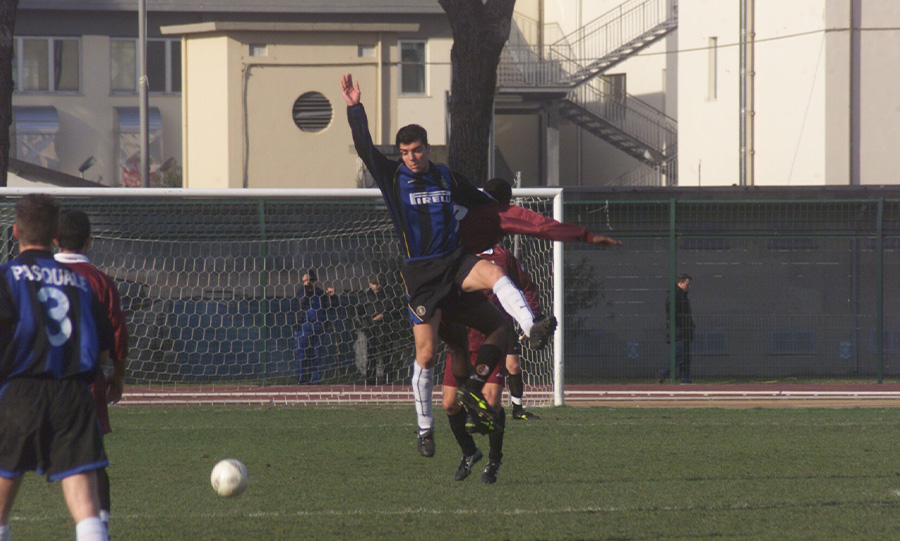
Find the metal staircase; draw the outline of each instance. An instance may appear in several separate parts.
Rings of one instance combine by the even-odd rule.
[[[498,107],[512,110],[529,103],[558,102],[561,115],[644,163],[656,167],[672,159],[677,137],[677,123],[663,113],[627,94],[612,92],[608,81],[599,76],[614,66],[665,36],[677,27],[677,0],[629,0],[585,26],[549,45],[541,47],[534,45],[529,32],[513,31],[502,55],[498,71]]]
[[[660,164],[669,158],[677,142],[677,122],[661,112],[632,96],[616,96],[612,90],[608,81],[602,78],[596,78],[588,81],[567,94],[559,103],[560,115],[611,144],[639,161],[651,165]]]

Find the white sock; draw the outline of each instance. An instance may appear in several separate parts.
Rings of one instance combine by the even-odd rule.
[[[0,541],[10,541],[10,526],[11,525],[7,524],[6,525],[0,526]]]
[[[414,397],[417,416],[417,420],[420,433],[433,429],[434,421],[432,411],[433,381],[433,369],[424,369],[417,363],[415,362],[411,381]]]
[[[524,333],[529,336],[533,324],[534,316],[528,305],[523,293],[517,288],[507,276],[504,276],[496,282],[492,289],[505,311],[515,319]]]
[[[522,405],[522,400],[521,398],[510,395],[511,402],[513,405],[520,406]]]
[[[95,516],[84,519],[76,524],[76,541],[109,541],[106,528],[100,518]]]

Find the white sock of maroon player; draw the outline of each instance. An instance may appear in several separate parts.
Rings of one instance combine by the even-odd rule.
[[[492,289],[506,313],[512,316],[526,335],[530,336],[531,328],[534,322],[534,315],[528,305],[523,293],[517,288],[507,276],[504,276],[494,284]]]

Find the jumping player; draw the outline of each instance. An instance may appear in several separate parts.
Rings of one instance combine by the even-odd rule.
[[[531,309],[539,320],[542,316],[542,308],[540,304],[537,288],[530,275],[510,251],[498,245],[479,254],[479,257],[490,261],[504,269],[510,278],[524,293]],[[520,361],[521,345],[518,341],[514,341],[508,351],[505,362],[506,374],[506,384],[508,388],[512,405],[512,420],[537,420],[538,416],[530,412],[525,411],[523,404],[524,384],[522,369]],[[470,328],[468,337],[470,352],[483,340],[483,335]],[[496,306],[496,301],[492,295],[487,295]]]
[[[19,256],[0,267],[0,412],[0,514],[0,540],[9,540],[9,514],[25,472],[33,470],[46,474],[48,481],[60,481],[69,511],[75,522],[76,539],[83,541],[108,540],[108,534],[99,516],[96,470],[108,464],[89,386],[95,378],[99,360],[104,362],[112,337],[109,321],[86,280],[69,268],[55,261],[50,251],[58,229],[59,206],[55,199],[48,195],[28,194],[16,203],[13,233],[19,242]]]
[[[90,219],[84,212],[76,210],[62,211],[60,218],[60,231],[56,242],[60,250],[54,257],[58,261],[65,264],[87,280],[91,288],[105,310],[114,332],[114,340],[110,353],[112,364],[112,373],[107,377],[102,370],[98,371],[96,379],[91,386],[96,413],[104,436],[112,431],[109,420],[108,403],[118,402],[122,396],[125,371],[125,362],[128,351],[128,333],[117,287],[112,278],[103,273],[90,263],[86,253],[92,242]],[[105,467],[97,470],[100,503],[100,517],[108,528],[111,500],[109,477]]]
[[[460,383],[458,397],[467,408],[488,421],[498,420],[497,413],[485,401],[481,393],[485,378],[504,357],[510,340],[511,328],[503,314],[483,298],[471,307],[461,308],[458,299],[461,293],[490,289],[497,295],[506,311],[513,316],[535,346],[545,346],[557,324],[552,317],[536,324],[522,294],[497,267],[472,255],[465,255],[458,239],[454,203],[467,207],[481,205],[493,201],[463,177],[429,161],[427,131],[419,125],[408,125],[397,132],[396,143],[402,159],[398,162],[387,158],[376,149],[372,141],[358,83],[348,74],[342,78],[341,87],[356,150],[378,185],[406,251],[406,262],[402,272],[407,292],[416,350],[416,360],[412,380],[419,425],[418,449],[422,456],[434,456],[432,402],[434,362],[441,319],[477,329],[487,336],[478,356],[478,365],[473,372],[465,361],[467,349],[464,342],[455,342],[449,332],[440,336],[458,354],[453,365],[453,373],[466,381]]]
[[[457,209],[463,216],[460,222],[461,241],[467,250],[478,250],[479,256],[491,260],[502,267],[518,287],[522,289],[530,303],[537,300],[537,291],[527,272],[513,256],[508,264],[505,256],[501,253],[496,257],[487,254],[497,253],[495,248],[481,248],[490,242],[499,242],[505,235],[522,234],[555,241],[581,241],[601,246],[619,246],[622,242],[589,232],[585,227],[558,221],[527,209],[511,204],[512,194],[511,184],[502,178],[492,178],[486,184],[485,191],[497,202],[468,209]],[[506,357],[507,383],[513,408],[512,415],[513,420],[538,419],[537,415],[525,411],[522,403],[524,384],[520,362],[520,346],[516,341]],[[477,333],[470,330],[470,344],[477,337]],[[520,269],[515,274],[519,279],[514,279],[514,269]],[[539,306],[532,306],[533,311],[540,310]]]

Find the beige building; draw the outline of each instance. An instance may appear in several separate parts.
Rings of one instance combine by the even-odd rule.
[[[412,96],[400,95],[398,36],[415,34],[420,28],[418,24],[340,23],[210,23],[162,28],[164,34],[183,36],[185,77],[183,149],[185,157],[185,186],[192,188],[355,188],[363,185],[346,119],[345,106],[340,90],[340,78],[351,72],[362,90],[376,144],[391,145],[398,127],[414,121],[429,127],[432,145],[445,144],[444,90],[449,78],[449,43],[430,43],[429,51],[444,58],[431,58],[437,66],[429,70],[430,82],[436,86],[437,93]]]
[[[243,81],[240,70],[230,74],[228,62],[243,54],[235,41],[215,53],[219,43],[210,33],[198,37],[190,54],[183,47],[183,35],[162,34],[162,27],[201,25],[260,24],[267,29],[285,23],[307,30],[286,38],[287,32],[274,31],[270,39],[251,32],[254,45],[271,43],[270,52],[246,61],[251,75],[247,89],[258,94],[256,83],[274,74],[262,64],[290,61],[295,68],[327,67],[318,58],[342,56],[357,59],[356,45],[348,45],[357,25],[369,26],[364,44],[382,44],[378,54],[398,56],[398,39],[403,38],[407,57],[425,80],[426,61],[435,61],[444,71],[427,66],[430,86],[410,92],[404,114],[393,101],[389,114],[400,120],[435,110],[433,133],[445,140],[443,105],[449,72],[449,29],[444,12],[437,3],[429,0],[368,0],[362,4],[346,0],[282,2],[267,0],[147,0],[147,67],[149,98],[150,163],[154,186],[163,180],[179,181],[187,157],[182,143],[194,135],[220,138],[235,132],[241,145],[240,116],[223,118],[204,118],[185,133],[183,109],[195,113],[201,106],[185,109],[188,96],[185,63],[202,49],[219,56],[215,64],[202,67],[190,76],[193,85],[206,77],[224,83],[195,100],[209,111],[241,94]],[[74,177],[113,186],[138,184],[139,134],[138,0],[20,0],[15,28],[12,157]],[[295,168],[296,160],[272,168],[279,179],[259,180],[265,186],[327,186],[335,183],[334,177],[319,175],[333,159],[316,150],[315,159]],[[221,186],[242,185],[244,174],[241,152],[224,144],[213,146],[212,157],[197,158],[192,164],[208,163]],[[303,40],[303,33],[319,41],[313,56],[288,58],[277,56]],[[253,138],[253,152],[268,160],[297,154],[297,149],[258,144],[259,138]],[[270,127],[254,124],[262,112],[253,111],[249,134],[269,132]],[[237,160],[237,170],[224,176],[225,160]],[[346,51],[328,52],[328,44],[348,43]],[[299,178],[303,169],[316,171],[315,175],[305,175],[303,184],[287,182]],[[332,93],[339,82],[315,87]],[[430,103],[430,92],[442,102],[438,109]],[[286,104],[289,121],[296,95]],[[342,25],[347,31],[332,33],[333,25]],[[301,69],[304,79],[317,70]],[[272,116],[277,117],[276,104],[271,104]],[[346,140],[339,155],[346,157]],[[436,48],[428,46],[443,41],[445,45]],[[224,85],[237,80],[235,89]],[[293,136],[304,133],[295,126]],[[379,36],[379,29],[392,29]],[[362,54],[375,54],[367,47]],[[316,74],[324,81],[328,74]]]

